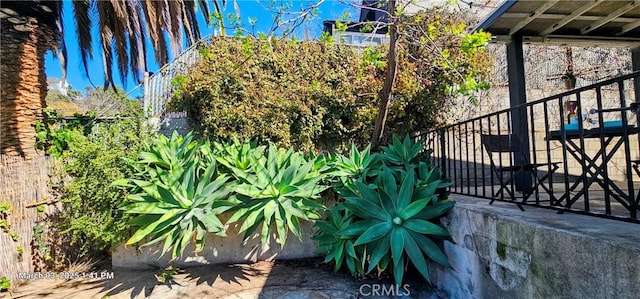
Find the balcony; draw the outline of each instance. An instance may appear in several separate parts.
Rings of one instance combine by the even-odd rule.
[[[337,43],[349,45],[354,46],[360,46],[364,47],[369,46],[375,46],[383,44],[388,44],[390,40],[389,36],[385,34],[362,33],[358,32],[351,32],[347,31],[345,32],[335,32],[333,35],[334,41]]]
[[[640,149],[638,105],[633,87],[635,80],[640,80],[640,71],[527,103],[454,124],[417,136],[429,148],[433,149],[433,163],[441,167],[444,174],[454,184],[448,189],[452,193],[484,198],[492,202],[501,201],[514,203],[523,210],[529,205],[553,209],[561,212],[572,212],[632,222],[640,223]],[[571,120],[567,117],[572,111],[574,115]]]

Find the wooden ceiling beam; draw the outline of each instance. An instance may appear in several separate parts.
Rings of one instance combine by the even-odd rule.
[[[513,27],[511,29],[509,33],[509,35],[513,35],[514,34],[518,31],[537,18],[545,12],[550,8],[554,6],[559,0],[551,0],[546,2],[539,7],[527,17],[522,20]]]
[[[623,26],[620,31],[615,35],[618,36],[619,36],[624,34],[636,28],[640,27],[640,20],[636,20],[636,21]]]
[[[541,15],[536,19],[560,20],[568,16],[567,14],[551,13],[545,13]],[[502,15],[507,18],[514,18],[521,19],[526,18],[531,15],[528,13],[506,13]],[[602,17],[585,15],[582,15],[575,18],[574,20],[579,21],[597,21]],[[637,18],[623,17],[618,17],[612,20],[612,22],[630,23],[638,20]]]
[[[570,22],[574,20],[596,6],[603,2],[602,0],[594,0],[587,3],[581,7],[576,10],[572,13],[541,32],[540,35],[547,35],[561,28]]]
[[[528,36],[524,35],[522,39],[525,44],[537,44],[559,46],[567,46],[594,47],[604,47],[608,48],[623,47],[632,47],[630,48],[640,47],[640,38],[621,37],[589,36],[564,36],[558,35],[536,36]],[[491,42],[503,44],[511,42],[511,36],[507,35],[497,35],[492,38]]]
[[[581,31],[582,34],[586,34],[608,23],[614,19],[635,8],[640,6],[640,1],[630,1],[626,4],[597,21],[583,28]]]

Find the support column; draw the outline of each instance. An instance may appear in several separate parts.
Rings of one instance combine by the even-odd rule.
[[[521,149],[514,154],[514,165],[524,165],[530,163],[529,133],[528,126],[526,104],[526,91],[522,36],[513,36],[511,41],[507,45],[507,63],[509,90],[511,113],[512,144],[515,144]],[[514,182],[517,191],[525,193],[531,193],[533,184],[533,179],[530,171],[525,171],[515,177]]]
[[[632,64],[632,69],[635,73],[635,71],[640,71],[640,47],[636,47],[636,48],[631,49]],[[636,102],[640,101],[640,78],[635,78],[634,81],[634,86],[635,102]]]

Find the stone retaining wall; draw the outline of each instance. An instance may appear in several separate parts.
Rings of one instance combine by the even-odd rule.
[[[227,237],[220,237],[209,234],[205,240],[205,249],[196,256],[191,252],[192,248],[189,244],[183,256],[171,262],[171,252],[161,256],[162,242],[158,245],[142,248],[138,251],[134,246],[120,246],[112,253],[112,266],[118,268],[144,268],[165,267],[170,264],[178,266],[194,266],[198,265],[255,262],[259,260],[308,258],[318,256],[316,252],[317,244],[311,237],[313,233],[313,223],[306,221],[301,221],[302,242],[290,233],[282,250],[279,244],[274,244],[273,237],[270,245],[262,251],[259,237],[256,235],[244,245],[242,241],[243,233],[238,234],[239,225],[233,225],[227,232]]]
[[[437,268],[432,273],[439,289],[447,293],[449,298],[613,298],[637,298],[640,287],[640,224],[636,224],[567,213],[558,215],[555,211],[529,207],[521,212],[515,205],[497,203],[490,206],[486,200],[454,195],[457,205],[443,222],[449,230],[457,244],[445,243],[445,251],[454,269]]]
[[[526,211],[520,211],[514,204],[496,203],[490,206],[487,200],[455,195],[451,198],[457,202],[455,207],[443,221],[457,244],[445,242],[444,248],[453,269],[445,269],[435,265],[431,266],[432,281],[450,298],[631,298],[636,298],[640,283],[640,225],[568,213],[558,214],[552,210],[526,207]],[[235,235],[236,227],[230,230],[227,238],[208,237],[206,249],[197,256],[187,253],[172,264],[180,266],[223,263],[238,263],[269,259],[292,259],[316,256],[316,243],[310,239],[312,232],[312,224],[308,222],[303,225],[303,243],[291,236],[283,250],[272,248],[261,254],[255,239],[243,246],[239,236]],[[170,263],[168,255],[160,257],[158,247],[144,248],[139,253],[132,247],[128,248],[120,247],[113,254],[113,266],[132,268],[164,267]]]

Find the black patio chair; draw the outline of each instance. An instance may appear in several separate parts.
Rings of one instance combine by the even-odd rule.
[[[493,195],[493,199],[490,204],[494,202],[500,194],[508,193],[511,200],[515,200],[514,179],[519,175],[526,172],[530,173],[534,182],[531,193],[523,192],[522,199],[524,203],[534,192],[538,201],[538,187],[542,187],[549,195],[552,200],[553,194],[549,188],[542,183],[552,176],[559,167],[560,162],[541,163],[518,165],[514,163],[515,159],[514,154],[521,151],[520,143],[514,142],[511,135],[493,135],[481,134],[481,142],[488,154],[492,171],[497,175],[500,185],[500,189]],[[498,155],[500,160],[504,154],[509,155],[507,165],[502,165],[502,163],[494,161],[494,155]],[[547,172],[540,177],[538,176],[539,168]],[[517,206],[522,209],[520,205]]]

